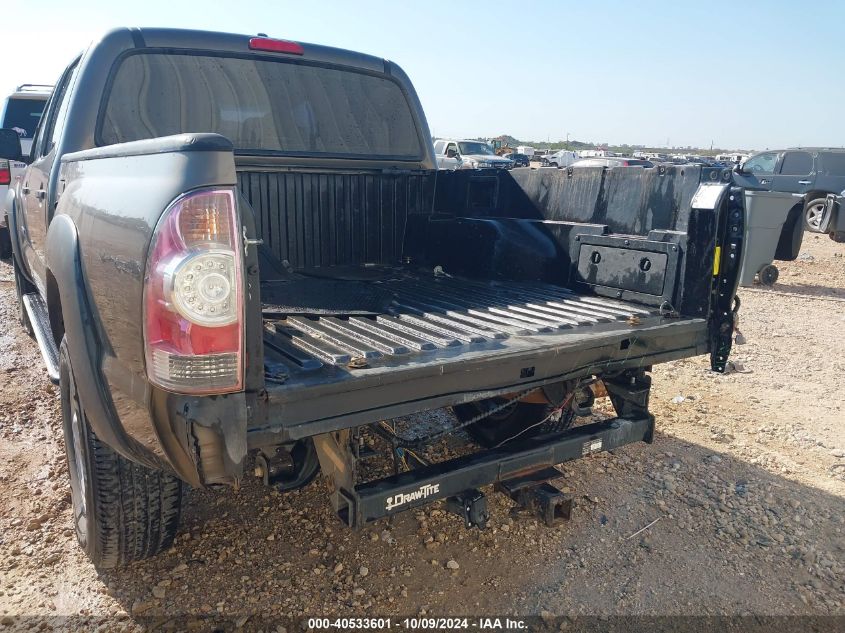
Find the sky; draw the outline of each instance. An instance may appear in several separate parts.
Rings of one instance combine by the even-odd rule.
[[[574,140],[655,146],[760,149],[805,145],[845,146],[843,121],[845,49],[841,44],[845,2],[763,0],[687,2],[673,0],[531,1],[403,1],[239,0],[235,2],[181,0],[5,0],[0,26],[0,47],[5,48],[0,65],[0,95],[8,94],[20,83],[54,83],[64,67],[100,33],[115,26],[165,26],[251,34],[261,32],[276,37],[348,48],[391,59],[403,67],[413,81],[435,136],[492,137],[507,133],[521,140]]]

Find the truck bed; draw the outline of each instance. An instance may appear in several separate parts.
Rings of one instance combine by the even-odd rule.
[[[577,293],[552,284],[515,282],[485,282],[424,272],[403,272],[377,284],[379,297],[387,290],[394,298],[382,313],[356,316],[285,314],[273,305],[265,305],[265,365],[271,416],[263,430],[301,436],[341,426],[338,415],[349,425],[351,416],[363,423],[438,406],[445,406],[505,392],[519,391],[544,382],[591,374],[600,369],[641,365],[691,355],[692,348],[706,346],[706,321],[663,317],[657,308]],[[327,292],[337,291],[337,283],[313,278],[312,289],[326,283]]]

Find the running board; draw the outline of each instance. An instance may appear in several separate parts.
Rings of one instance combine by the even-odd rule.
[[[360,527],[369,522],[442,499],[452,497],[482,486],[502,482],[505,488],[513,488],[515,478],[599,452],[612,450],[627,444],[641,441],[652,443],[655,419],[651,414],[645,413],[645,417],[633,419],[617,418],[576,427],[561,434],[541,436],[451,460],[418,468],[393,476],[355,486],[352,491],[341,489],[336,493],[340,519],[350,527]],[[543,483],[535,479],[535,484]]]
[[[48,376],[52,383],[59,384],[59,352],[52,335],[47,307],[43,300],[37,293],[23,294],[23,303],[33,329],[35,337],[47,369]]]

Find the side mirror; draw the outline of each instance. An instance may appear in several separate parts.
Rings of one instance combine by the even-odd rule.
[[[751,172],[748,172],[745,168],[745,163],[744,161],[735,165],[733,169],[734,172],[740,174],[748,174]]]
[[[0,131],[0,158],[12,161],[20,161],[22,158],[22,151],[19,134],[14,129],[2,128]]]

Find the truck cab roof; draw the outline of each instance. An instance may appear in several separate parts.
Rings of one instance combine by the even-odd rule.
[[[101,146],[161,136],[176,132],[203,132],[223,134],[234,143],[236,155],[296,155],[298,159],[370,160],[380,166],[394,164],[406,167],[432,168],[434,163],[429,134],[416,92],[406,74],[394,63],[379,57],[337,48],[258,35],[166,28],[117,28],[96,39],[66,72],[77,74],[59,154],[73,153]],[[171,82],[184,87],[186,77],[199,75],[191,74],[189,57],[202,67],[197,71],[210,78],[208,82],[224,81],[226,72],[240,84],[268,74],[294,79],[302,99],[277,112],[285,112],[286,122],[276,120],[268,97],[239,90],[235,102],[224,107],[209,91],[207,102],[218,104],[220,112],[204,120],[203,109],[194,103],[201,99],[196,89],[178,91],[185,118],[159,112],[147,117],[161,124],[148,130],[138,121],[156,108],[155,101],[134,93],[134,82],[143,75],[161,88]],[[339,76],[356,79],[356,111],[361,112],[367,95],[377,90],[384,98],[377,102],[382,112],[376,117],[353,114],[350,105],[329,95],[344,89]],[[328,129],[351,117],[364,125],[377,120],[384,130],[378,134],[364,134],[373,141],[344,150],[352,137],[342,139]],[[118,103],[121,99],[136,102],[148,112],[136,116]],[[272,81],[268,94],[282,89],[283,81]],[[211,66],[218,62],[225,68],[215,75]],[[331,111],[345,108],[345,113],[337,119]],[[330,98],[313,99],[315,91],[324,93]],[[305,75],[320,77],[319,81],[307,80]],[[231,111],[242,112],[233,120]],[[386,116],[389,108],[398,116]],[[281,65],[272,70],[272,61]]]
[[[243,53],[248,52],[288,55],[379,72],[388,72],[393,64],[386,59],[358,52],[328,46],[289,40],[282,36],[251,35],[189,29],[151,27],[137,28],[122,27],[109,31],[103,37],[101,42],[117,37],[123,38],[128,34],[132,39],[135,48],[161,48],[195,50],[213,50],[221,52]],[[256,40],[267,42],[286,42],[295,46],[287,51],[270,48],[260,48],[261,43]]]

